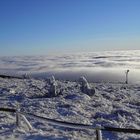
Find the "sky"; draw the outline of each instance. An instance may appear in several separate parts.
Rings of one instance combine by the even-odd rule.
[[[7,55],[45,55],[53,53],[59,54],[63,53],[72,52],[83,52],[117,50],[123,50],[140,49],[140,0],[0,0],[0,56]]]

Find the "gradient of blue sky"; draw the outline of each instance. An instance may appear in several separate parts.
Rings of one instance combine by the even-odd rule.
[[[140,0],[0,0],[0,55],[27,55],[55,53],[85,51],[93,51],[129,49],[140,49]]]

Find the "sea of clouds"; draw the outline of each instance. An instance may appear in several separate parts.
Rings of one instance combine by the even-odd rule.
[[[31,74],[33,76],[42,77],[46,77],[52,75],[59,79],[77,80],[80,76],[84,75],[89,81],[102,82],[100,81],[109,82],[113,82],[117,81],[121,82],[125,81],[125,70],[129,69],[130,70],[129,75],[130,82],[139,82],[140,80],[140,50],[134,50],[132,51],[114,51],[96,52],[74,53],[53,55],[39,56],[8,56],[0,57],[0,72],[1,74],[14,75],[18,75],[22,74],[27,73]]]

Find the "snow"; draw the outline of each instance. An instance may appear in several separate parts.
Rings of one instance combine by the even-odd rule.
[[[87,124],[95,126],[101,125],[102,126],[109,126],[123,128],[129,128],[140,129],[140,85],[138,84],[109,83],[102,82],[98,83],[93,82],[89,83],[90,88],[95,88],[96,92],[92,96],[86,95],[88,94],[82,92],[80,87],[79,78],[74,82],[66,80],[55,80],[56,84],[56,88],[57,96],[53,97],[49,97],[50,81],[46,79],[28,79],[4,78],[0,78],[0,107],[20,108],[21,111],[25,111],[41,116],[62,121],[77,123]],[[0,140],[22,139],[27,140],[38,139],[45,139],[54,140],[52,139],[67,140],[71,139],[74,140],[95,139],[95,131],[89,130],[80,130],[62,127],[50,124],[49,124],[43,120],[27,116],[26,116],[28,120],[34,129],[30,131],[23,121],[21,125],[18,129],[15,124],[15,114],[2,112],[0,114]],[[107,140],[136,140],[140,139],[140,135],[133,134],[129,134],[110,132],[102,132],[103,136],[103,139]]]
[[[92,52],[58,55],[36,56],[18,56],[0,57],[0,75],[18,76],[21,78],[0,78],[0,107],[5,107],[14,108],[41,116],[62,121],[85,124],[91,125],[95,127],[99,125],[102,126],[108,126],[122,128],[129,128],[140,129],[140,51],[137,50],[133,51],[120,51]],[[15,113],[0,112],[0,140],[9,140],[13,139],[33,140],[31,139],[40,140],[47,139],[51,140],[55,139],[62,140],[80,140],[95,139],[95,130],[78,130],[74,128],[66,128],[55,125],[49,124],[43,120],[27,116],[26,117],[33,127],[33,130],[29,130],[22,119],[21,122],[21,126],[17,128]],[[140,135],[109,132],[102,131],[103,139],[108,140],[140,140]],[[79,79],[82,75],[85,82],[80,82]],[[126,77],[126,70],[130,71]],[[127,76],[128,80],[128,84],[125,84]],[[52,77],[49,80],[48,77]]]

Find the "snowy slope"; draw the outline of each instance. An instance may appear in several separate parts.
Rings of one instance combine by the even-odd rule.
[[[15,108],[19,107],[22,111],[26,111],[41,116],[47,117],[58,120],[71,122],[76,123],[89,124],[94,126],[99,125],[104,126],[108,126],[124,128],[129,128],[140,129],[140,84],[129,84],[127,85],[119,83],[90,83],[90,86],[96,88],[96,92],[93,96],[89,96],[81,91],[80,86],[78,82],[66,81],[57,81],[57,90],[58,96],[56,97],[48,98],[50,86],[48,80],[26,79],[18,79],[14,78],[8,79],[4,78],[0,78],[0,107],[6,107]],[[50,125],[44,121],[35,118],[27,117],[30,122],[34,128],[34,130],[29,131],[23,122],[20,128],[15,127],[15,114],[2,112],[0,114],[0,140],[10,139],[39,140],[47,139],[51,140],[55,139],[62,140],[80,140],[95,139],[95,132],[90,130],[79,130]],[[109,132],[103,132],[103,138],[106,140],[140,140],[140,135]]]

